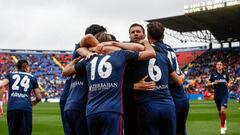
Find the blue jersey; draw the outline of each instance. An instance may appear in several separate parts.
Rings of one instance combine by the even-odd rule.
[[[135,99],[137,103],[152,102],[171,104],[173,104],[173,100],[168,87],[169,79],[169,74],[173,72],[174,71],[169,60],[168,59],[164,54],[157,52],[156,53],[156,58],[154,58],[149,60],[136,62],[130,64],[134,64],[137,69],[133,70],[135,71],[132,71],[133,80],[139,80],[145,76],[148,75],[148,80],[146,81],[153,81],[156,83],[156,87],[154,91],[135,91]]]
[[[64,130],[65,134],[66,135],[70,134],[70,128],[67,122],[66,117],[64,117],[64,109],[66,102],[67,99],[69,95],[69,91],[71,83],[72,77],[68,77],[65,82],[65,83],[62,95],[61,94],[59,105],[60,103],[60,108],[62,120]],[[72,59],[74,59],[78,57],[79,57],[79,55],[76,51],[80,46],[80,44],[75,44],[75,48],[72,55]]]
[[[18,71],[20,72],[12,72],[7,75],[7,79],[9,80],[9,93],[8,106],[8,110],[23,110],[31,112],[32,111],[31,98],[31,93],[33,89],[38,88],[38,84],[37,79],[31,74],[26,72],[22,72]]]
[[[77,53],[77,49],[80,47],[80,43],[76,44],[75,43],[75,48],[72,55],[72,59],[78,58],[80,55]]]
[[[176,55],[173,49],[169,45],[165,44],[162,41],[158,41],[154,43],[155,47],[154,47],[156,51],[157,51],[166,55],[169,59],[174,70],[177,74],[181,74],[179,73],[181,72],[178,64]],[[178,86],[174,84],[174,83],[170,81],[169,85],[169,89],[174,100],[186,100],[188,99],[187,96],[186,92],[183,86],[184,85]]]
[[[122,86],[124,70],[126,62],[133,60],[137,60],[138,58],[138,54],[137,52],[133,52],[121,50],[120,51],[116,51],[108,55],[97,55],[88,60],[86,64],[87,75],[88,79],[89,87],[89,94],[87,108],[86,115],[94,114],[95,113],[107,111],[120,113],[123,114],[122,88]]]
[[[65,105],[64,110],[64,111],[69,110],[76,110],[85,111],[86,109],[87,99],[88,91],[88,87],[86,74],[85,70],[81,70],[81,66],[82,67],[86,65],[80,65],[84,63],[80,62],[75,65],[75,70],[78,72],[72,76],[71,82],[70,86],[69,91],[70,92]]]
[[[60,98],[60,101],[66,101],[69,95],[69,90],[71,83],[71,77],[68,77],[65,82],[63,92]]]
[[[215,84],[214,87],[214,95],[215,99],[227,98],[228,96],[228,91],[227,84],[229,80],[229,75],[225,73],[221,73],[221,74],[217,72],[213,72],[210,77],[210,81],[213,82],[216,80],[218,81],[218,84]]]
[[[60,98],[60,101],[63,101],[65,103],[64,101],[66,101],[69,95],[69,90],[71,83],[71,79],[73,78],[69,77],[68,77],[65,82],[63,92]],[[75,48],[72,54],[72,59],[78,58],[80,56],[77,52],[76,50],[80,47],[80,46],[79,42],[78,44],[75,44]],[[60,103],[61,105],[61,102]]]

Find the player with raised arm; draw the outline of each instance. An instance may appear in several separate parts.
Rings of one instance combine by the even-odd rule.
[[[181,86],[176,85],[170,78],[169,83],[169,89],[174,101],[176,114],[177,120],[176,134],[179,135],[185,135],[187,134],[186,125],[187,118],[189,110],[189,100],[188,100],[186,92],[182,84]],[[152,22],[148,24],[147,23],[147,28],[148,36],[151,36],[153,41],[152,41],[157,51],[166,55],[170,61],[171,64],[175,72],[183,78],[183,81],[185,77],[182,73],[180,69],[178,64],[176,55],[173,49],[168,45],[164,43],[163,44],[164,34],[164,27],[161,23],[157,22]]]
[[[132,80],[136,81],[135,83],[142,79],[144,77],[146,78],[145,81],[154,81],[156,84],[154,91],[141,91],[145,89],[145,87],[139,88],[139,91],[135,91],[135,99],[138,106],[138,110],[139,130],[138,134],[143,135],[157,135],[161,134],[168,135],[176,135],[176,121],[175,108],[172,97],[168,88],[169,78],[172,78],[177,85],[182,85],[182,78],[177,75],[174,71],[169,60],[166,55],[162,54],[163,53],[158,52],[156,48],[154,48],[156,52],[156,58],[144,61],[132,63],[135,68],[130,68],[133,70],[130,70]],[[148,33],[148,39],[150,43],[154,43],[154,39]]]
[[[37,103],[41,101],[41,95],[40,88],[39,90],[37,79],[30,73],[30,67],[27,61],[25,60],[19,60],[16,65],[17,69],[17,71],[13,72],[11,72],[7,75],[5,79],[3,79],[0,85],[0,87],[2,87],[6,85],[9,85],[9,96],[7,114],[8,127],[9,135],[17,135],[21,134],[26,135],[31,135],[32,129],[32,106],[36,105]],[[36,97],[36,99],[31,101],[31,92],[33,92]],[[0,96],[2,92],[3,91],[0,91]]]
[[[60,98],[60,107],[62,122],[64,130],[65,135],[70,135],[70,131],[75,132],[72,130],[69,129],[73,129],[77,128],[75,126],[69,127],[69,125],[64,115],[64,108],[68,97],[70,93],[69,90],[72,82],[72,78],[70,75],[66,80],[63,93],[62,94]],[[85,35],[90,34],[95,35],[100,32],[105,32],[107,31],[106,28],[100,25],[97,24],[93,24],[91,25],[86,29],[85,34]],[[75,45],[75,48],[73,52],[73,59],[75,59],[79,57],[79,54],[75,51],[80,47],[80,43],[79,43]],[[74,115],[69,115],[72,116]],[[74,122],[69,122],[72,123]],[[74,119],[73,121],[75,121]]]
[[[219,60],[216,64],[216,71],[213,72],[210,77],[208,84],[209,86],[213,86],[214,90],[214,99],[219,113],[220,123],[221,121],[220,129],[220,133],[224,135],[227,129],[226,120],[226,111],[228,100],[228,89],[227,87],[231,84],[227,83],[229,82],[229,77],[228,73],[224,72],[223,67],[223,63],[220,61]]]
[[[126,67],[124,79],[124,89],[123,93],[124,97],[123,96],[124,106],[124,115],[125,113],[124,122],[124,131],[126,135],[137,135],[137,124],[137,105],[135,102],[134,88],[135,89],[151,89],[155,88],[155,82],[153,81],[146,81],[147,77],[146,76],[139,80],[139,77],[136,81],[131,73],[135,72],[135,69],[138,68],[135,64],[137,62],[129,62]],[[133,23],[129,28],[129,34],[130,42],[135,43],[139,43],[140,41],[145,39],[146,35],[145,36],[145,31],[143,26],[137,23]],[[144,66],[142,65],[137,65],[140,66]]]
[[[150,44],[145,40],[144,43],[146,50],[139,52],[135,52],[123,50],[118,49],[117,51],[110,50],[106,51],[102,54],[95,55],[86,61],[86,67],[89,86],[89,94],[87,108],[87,112],[86,112],[89,131],[90,135],[112,135],[118,134],[123,135],[123,113],[122,89],[122,79],[126,62],[133,60],[144,60],[149,59],[155,57],[155,53],[153,49]],[[123,43],[119,43],[111,42],[115,45],[124,48],[130,46]],[[102,46],[104,44],[108,46],[112,43],[110,42],[107,43],[101,43],[100,51],[106,47]]]
[[[64,109],[64,113],[65,117],[70,129],[70,134],[73,135],[87,135],[88,133],[87,129],[87,125],[85,116],[87,100],[88,88],[87,79],[86,75],[85,70],[81,71],[76,70],[79,69],[76,64],[80,59],[80,57],[75,59],[66,66],[63,71],[63,76],[72,76],[69,90],[69,95],[66,102]],[[76,63],[75,69],[76,72],[70,74],[69,71],[70,67],[74,66]]]

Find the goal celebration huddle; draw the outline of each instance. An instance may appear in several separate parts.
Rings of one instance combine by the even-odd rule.
[[[176,54],[171,46],[163,42],[165,28],[161,23],[153,21],[146,25],[146,32],[143,26],[137,23],[130,25],[129,30],[129,36],[130,40],[122,42],[117,40],[114,35],[108,33],[105,27],[94,23],[85,29],[85,36],[81,38],[80,42],[76,44],[72,56],[72,61],[67,64],[62,71],[62,76],[66,78],[63,92],[60,98],[59,106],[61,114],[62,125],[64,130],[64,135],[187,135],[187,122],[190,106],[186,91],[184,87],[185,77],[179,66]],[[42,100],[41,93],[36,76],[32,75],[28,61],[24,59],[16,62],[16,70],[7,74],[0,82],[0,118],[6,111],[7,117],[8,135],[32,135],[32,108]],[[220,133],[223,134],[227,133],[227,119],[228,87],[231,87],[229,74],[223,70],[223,61],[218,61],[216,64],[216,70],[209,76],[208,87],[213,87],[214,91],[214,100],[216,104],[216,112],[219,116]],[[3,110],[3,89],[7,86],[9,95],[7,106],[7,110]]]

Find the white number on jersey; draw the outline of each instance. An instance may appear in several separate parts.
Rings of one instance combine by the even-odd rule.
[[[176,54],[173,52],[172,51],[168,51],[168,57],[172,66],[173,66],[173,62],[175,62],[176,66],[176,73],[179,74],[180,74],[180,70],[177,60]],[[173,68],[175,68],[174,66]]]
[[[110,76],[112,72],[112,66],[110,62],[107,62],[107,60],[111,57],[108,55],[106,55],[100,62],[97,69],[98,73],[101,78],[106,78]],[[98,58],[99,57],[95,57],[90,63],[91,63],[91,80],[94,80],[95,78],[96,69],[96,65]],[[105,67],[105,72],[104,70]]]
[[[12,86],[12,90],[19,90],[19,85],[22,87],[24,87],[24,90],[26,93],[29,87],[29,84],[30,80],[28,76],[25,76],[21,79],[20,75],[16,74],[14,75],[13,75],[12,79],[14,79],[15,80]],[[20,85],[19,83],[20,81]]]
[[[158,67],[160,66],[155,65],[155,63],[156,59],[154,58],[153,58],[149,60],[148,71],[149,75],[152,80],[156,82],[160,80],[162,76],[162,73],[160,68]]]

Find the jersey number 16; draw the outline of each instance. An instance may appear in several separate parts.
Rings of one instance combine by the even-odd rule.
[[[98,75],[102,78],[106,78],[110,76],[112,72],[112,66],[110,62],[107,62],[107,61],[110,57],[111,56],[107,55],[99,62],[97,69]],[[94,80],[95,78],[96,69],[98,57],[96,57],[90,62],[91,64],[91,80]],[[105,71],[104,69],[105,67]]]

